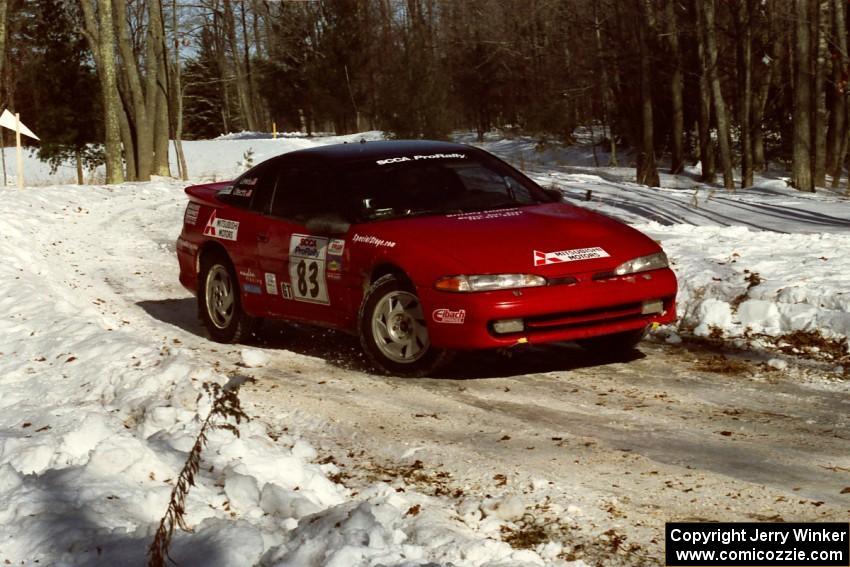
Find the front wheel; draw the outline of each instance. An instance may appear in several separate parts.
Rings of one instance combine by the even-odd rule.
[[[199,277],[201,284],[198,294],[198,302],[199,312],[203,323],[212,338],[218,342],[227,343],[235,343],[251,334],[257,321],[242,310],[238,281],[231,263],[225,254],[214,252],[202,256]]]
[[[367,292],[360,311],[359,324],[361,346],[374,366],[386,373],[407,376],[422,376],[434,371],[448,360],[449,352],[431,345],[421,304],[414,291],[395,275],[389,274],[377,279]]]

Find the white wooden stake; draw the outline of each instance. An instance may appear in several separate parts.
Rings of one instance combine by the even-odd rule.
[[[24,189],[23,165],[23,161],[21,141],[20,114],[16,112],[15,114],[16,128],[17,173],[18,189]]]

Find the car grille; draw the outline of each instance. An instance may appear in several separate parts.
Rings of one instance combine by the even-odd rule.
[[[530,333],[575,328],[590,328],[618,322],[648,320],[659,315],[658,313],[643,314],[643,302],[637,302],[612,306],[576,311],[554,313],[524,318],[525,332]],[[673,302],[672,298],[663,298],[663,311],[671,310]]]

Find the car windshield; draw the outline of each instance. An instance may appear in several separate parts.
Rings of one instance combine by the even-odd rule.
[[[472,212],[537,204],[551,201],[539,187],[516,171],[495,159],[490,162],[478,161],[470,156],[456,159],[438,159],[418,160],[399,158],[353,163],[343,173],[345,192],[349,200],[349,209],[359,221],[379,220],[418,215]]]

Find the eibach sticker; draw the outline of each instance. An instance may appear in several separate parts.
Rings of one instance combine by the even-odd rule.
[[[435,322],[445,324],[464,324],[466,313],[465,309],[453,310],[445,308],[441,308],[439,309],[435,309],[432,314],[432,318]]]
[[[550,252],[543,252],[536,250],[533,251],[533,260],[534,266],[538,266],[600,258],[611,257],[602,247],[591,247],[589,248],[584,248],[569,250]]]
[[[194,226],[197,222],[200,206],[198,203],[189,203],[186,208],[184,215],[184,222],[185,224]]]
[[[207,221],[203,235],[225,240],[236,241],[238,236],[239,222],[227,219],[217,218],[217,210],[214,210]]]
[[[302,301],[328,305],[329,301],[326,273],[326,261],[329,238],[299,234],[293,234],[290,240],[289,257],[289,274],[293,298],[298,301]]]

